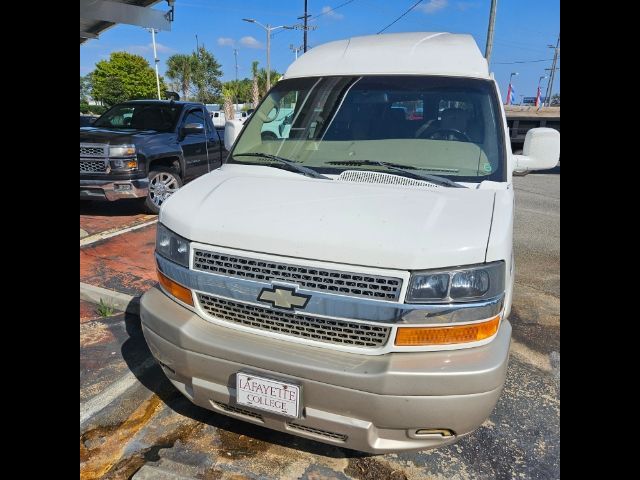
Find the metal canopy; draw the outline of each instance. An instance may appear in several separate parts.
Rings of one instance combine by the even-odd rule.
[[[167,11],[154,10],[149,8],[163,0],[80,0],[80,45],[89,39],[98,38],[100,33],[117,24],[126,24],[135,25],[147,28],[153,28],[157,30],[170,31],[173,18],[173,5],[176,0],[166,0],[171,9]]]

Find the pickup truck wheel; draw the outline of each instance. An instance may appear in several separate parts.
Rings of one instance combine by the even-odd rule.
[[[183,183],[177,171],[168,167],[154,167],[149,174],[149,191],[144,203],[147,210],[152,213],[158,213],[163,202],[179,189],[182,187]]]

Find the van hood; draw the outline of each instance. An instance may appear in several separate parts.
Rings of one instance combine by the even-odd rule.
[[[484,263],[492,219],[495,192],[491,190],[437,187],[408,187],[357,183],[309,178],[295,173],[263,166],[225,165],[219,169],[197,179],[180,190],[166,201],[160,212],[160,222],[178,234],[192,241],[235,249],[306,259],[392,269],[415,270]]]

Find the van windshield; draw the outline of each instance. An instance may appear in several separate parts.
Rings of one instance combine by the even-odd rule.
[[[506,181],[504,141],[498,99],[493,82],[479,79],[426,76],[332,76],[285,79],[276,84],[245,125],[229,159],[229,163],[256,164],[269,163],[263,156],[242,154],[261,153],[277,156],[303,165],[324,174],[339,174],[345,170],[388,170],[377,161],[406,167],[412,171],[446,177],[456,181],[478,182],[483,180]]]

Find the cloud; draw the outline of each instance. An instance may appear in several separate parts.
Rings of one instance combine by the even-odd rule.
[[[126,52],[142,55],[148,54],[153,52],[153,45],[154,44],[150,43],[146,45],[132,45],[125,48]],[[176,50],[160,43],[156,43],[156,49],[158,53],[175,53]]]
[[[259,49],[263,48],[263,47],[262,43],[255,39],[254,37],[250,36],[245,36],[240,39],[239,43],[244,46],[250,48],[254,48]]]
[[[331,9],[333,8],[329,6],[326,6],[322,7],[321,13],[327,15],[327,17],[334,18],[332,19],[340,20],[344,18],[344,15],[336,12]]]
[[[235,43],[234,39],[227,37],[219,37],[217,40],[217,44],[220,46],[229,46],[234,47]]]
[[[418,6],[417,9],[422,11],[427,14],[433,14],[447,7],[448,5],[448,0],[429,0],[429,2]]]

